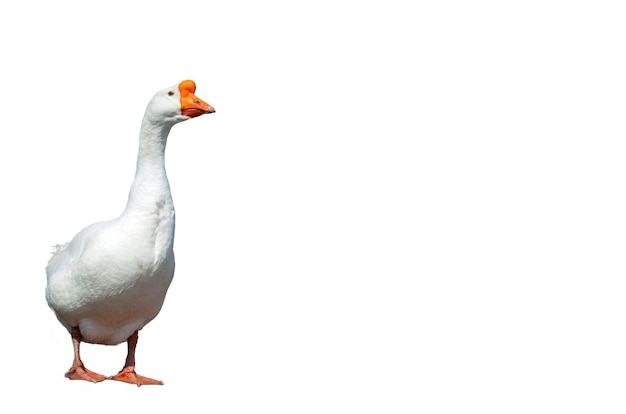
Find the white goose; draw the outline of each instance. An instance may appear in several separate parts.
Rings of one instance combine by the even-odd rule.
[[[159,313],[174,273],[174,260],[173,245],[175,221],[174,208],[164,164],[164,155],[168,134],[174,124],[215,111],[212,107],[195,96],[195,83],[189,79],[177,85],[159,91],[148,104],[141,126],[136,173],[130,191],[127,205],[122,215],[114,220],[92,224],[78,233],[70,243],[59,247],[48,262],[46,299],[60,321],[71,334],[74,350],[73,364],[65,376],[70,379],[98,382],[108,378],[85,368],[79,354],[80,342],[113,345],[128,341],[128,355],[123,369],[110,379],[136,384],[161,384],[163,382],[135,374],[135,350],[139,331]]]

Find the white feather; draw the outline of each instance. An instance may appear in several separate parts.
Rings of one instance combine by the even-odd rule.
[[[69,330],[77,325],[82,335],[82,341],[112,345],[126,341],[134,332],[142,328],[159,313],[174,273],[174,259],[173,246],[175,223],[175,215],[164,163],[164,153],[169,132],[173,125],[189,118],[181,114],[179,91],[177,85],[157,93],[149,103],[141,127],[136,173],[129,195],[128,203],[122,215],[114,220],[92,224],[81,231],[67,244],[55,246],[47,267],[48,284],[46,290],[46,299],[61,323]]]

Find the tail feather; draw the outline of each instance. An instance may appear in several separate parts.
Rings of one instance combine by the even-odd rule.
[[[54,254],[52,255],[59,253],[59,252],[64,250],[69,244],[70,243],[67,243],[63,244],[56,244],[52,246],[52,249],[51,254]]]

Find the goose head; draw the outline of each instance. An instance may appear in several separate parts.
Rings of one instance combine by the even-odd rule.
[[[186,80],[180,83],[164,89],[156,93],[148,105],[145,116],[145,120],[158,124],[167,124],[172,125],[201,115],[215,112],[214,108],[199,98],[195,95],[196,85],[194,81],[190,80]]]

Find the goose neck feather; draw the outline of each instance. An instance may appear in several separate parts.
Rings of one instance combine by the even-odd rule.
[[[169,133],[172,125],[152,122],[146,113],[141,129],[135,177],[132,183],[124,215],[133,215],[140,213],[164,212],[164,208],[173,211],[173,204],[168,180],[165,168],[165,150]]]

